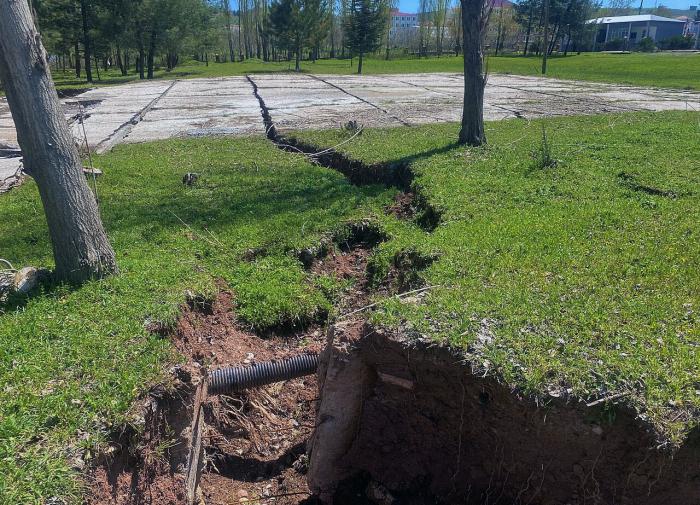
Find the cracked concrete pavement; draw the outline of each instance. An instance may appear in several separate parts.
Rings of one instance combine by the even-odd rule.
[[[82,127],[77,119],[82,110],[89,146],[100,153],[120,143],[142,142],[177,137],[193,137],[207,135],[244,135],[264,133],[259,104],[245,76],[211,79],[171,80],[139,82],[117,86],[97,88],[62,101],[76,141],[82,143]],[[251,75],[279,130],[326,128],[339,127],[353,120],[366,127],[413,125],[461,120],[462,78],[461,74],[439,73],[399,75],[319,75],[279,73]],[[649,88],[610,84],[559,80],[539,77],[494,74],[489,76],[485,94],[485,120],[497,120],[516,117],[533,118],[545,116],[608,113],[645,110],[700,110],[700,92]],[[16,145],[16,133],[6,101],[0,98],[0,183],[18,170],[20,158],[7,156]]]

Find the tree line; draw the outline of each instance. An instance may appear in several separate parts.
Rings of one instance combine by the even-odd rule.
[[[74,71],[77,78],[84,75],[89,83],[100,77],[100,69],[118,68],[123,76],[135,71],[142,79],[153,78],[155,68],[161,66],[171,70],[184,58],[193,58],[209,65],[210,57],[222,62],[257,58],[265,61],[295,59],[297,70],[301,59],[318,59],[323,51],[331,57],[362,56],[379,48],[388,23],[388,15],[392,0],[261,0],[238,0],[235,11],[229,0],[33,0],[32,13],[50,57],[50,63],[56,68]]]

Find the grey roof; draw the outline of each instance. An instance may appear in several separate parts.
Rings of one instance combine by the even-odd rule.
[[[643,14],[641,15],[618,16],[604,17],[588,20],[587,23],[603,24],[620,23],[632,23],[652,21],[655,22],[666,22],[683,23],[685,21],[648,14]]]

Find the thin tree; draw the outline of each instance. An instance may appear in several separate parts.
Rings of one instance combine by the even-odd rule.
[[[388,0],[387,5],[388,10],[388,14],[386,17],[386,43],[385,60],[389,61],[390,57],[391,34],[392,22],[392,15],[393,11],[397,10],[398,6],[398,0]]]
[[[235,60],[234,44],[231,24],[231,13],[230,4],[229,0],[223,0],[223,9],[225,13],[226,21],[227,37],[229,49],[230,62],[234,62]]]
[[[89,30],[89,19],[90,15],[87,0],[80,0],[80,6],[82,22],[84,55],[87,80],[89,83],[93,82],[91,63],[91,42]]]
[[[55,272],[57,279],[77,283],[93,277],[102,277],[117,271],[115,256],[102,225],[95,198],[88,186],[82,171],[82,164],[68,126],[51,77],[48,59],[39,34],[35,26],[26,0],[0,0],[0,78],[3,82],[24,158],[24,169],[36,182],[46,215],[56,267]]]
[[[379,50],[386,17],[389,13],[383,0],[352,0],[349,5],[349,11],[346,17],[344,28],[346,43],[352,54],[358,54],[358,74],[362,74],[364,55]]]
[[[482,48],[485,32],[493,5],[492,0],[460,0],[462,15],[464,78],[464,96],[462,122],[458,140],[460,144],[478,146],[486,143],[483,120],[483,106],[484,90],[487,76],[484,70],[483,52]]]
[[[543,11],[543,21],[544,25],[543,32],[543,38],[544,40],[542,45],[544,49],[543,52],[541,72],[542,75],[545,75],[547,70],[547,61],[549,49],[549,0],[544,0]]]

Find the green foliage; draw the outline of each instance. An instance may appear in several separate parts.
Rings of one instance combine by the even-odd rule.
[[[619,51],[628,49],[628,45],[627,40],[618,38],[617,39],[613,39],[606,42],[604,48],[607,51]]]
[[[327,28],[328,20],[328,14],[325,0],[280,0],[273,3],[270,9],[270,26],[273,34],[278,43],[279,47],[296,55],[296,70],[299,70],[299,62],[303,49],[309,47],[317,45],[320,38]]]
[[[386,18],[388,14],[386,3],[382,0],[350,0],[347,5],[347,9],[344,16],[343,28],[345,36],[345,44],[352,54],[358,55],[362,58],[366,54],[376,51],[380,47],[382,34],[386,25]]]
[[[678,35],[670,38],[659,41],[659,48],[667,50],[678,50],[691,49],[694,44],[694,38],[692,35],[684,36]]]
[[[584,47],[588,45],[592,37],[592,31],[596,27],[585,22],[591,18],[598,7],[597,3],[592,0],[549,0],[549,23],[553,33],[561,30],[561,34],[570,36],[573,44],[577,47]],[[531,53],[537,50],[538,38],[537,34],[541,31],[543,24],[543,0],[522,0],[514,4],[515,19],[525,33],[530,28],[530,45],[529,52]]]
[[[648,37],[643,37],[635,49],[642,52],[652,52],[656,50],[655,44],[652,38]]]

